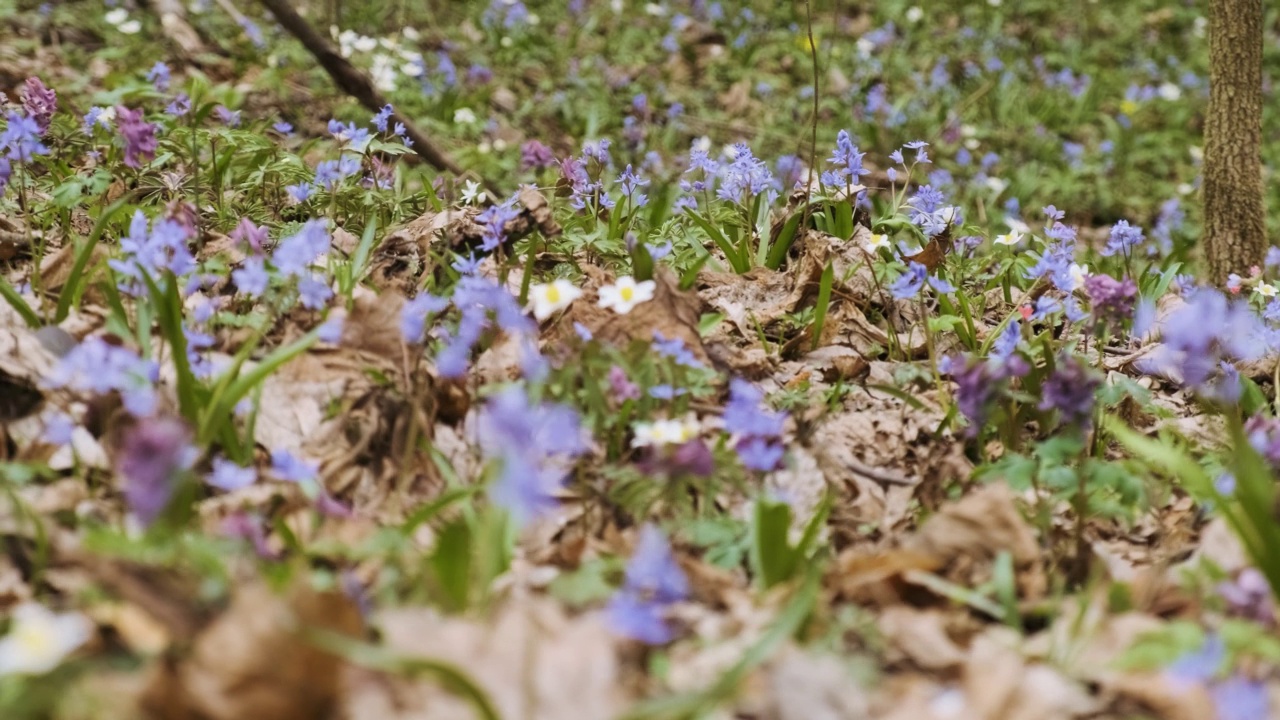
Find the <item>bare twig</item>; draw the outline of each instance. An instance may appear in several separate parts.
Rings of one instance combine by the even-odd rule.
[[[174,43],[182,56],[189,61],[208,53],[208,49],[197,32],[188,22],[186,18],[186,10],[181,0],[150,0],[151,7],[159,17],[161,25],[165,33]]]
[[[916,480],[900,476],[894,473],[878,469],[865,464],[853,458],[843,458],[842,463],[854,473],[884,484],[906,486],[910,487],[919,484]]]
[[[388,103],[366,75],[357,69],[340,54],[331,43],[302,18],[287,0],[259,0],[285,29],[302,43],[326,71],[340,89],[353,97],[372,112],[378,112]],[[427,162],[437,169],[448,171],[463,176],[464,170],[407,118],[398,112],[393,112],[391,119],[404,125],[406,134],[413,143],[413,149]],[[483,181],[484,186],[495,196],[502,195],[501,191],[489,181]]]

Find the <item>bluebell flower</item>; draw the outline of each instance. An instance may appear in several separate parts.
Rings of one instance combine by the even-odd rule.
[[[387,104],[376,114],[373,117],[371,121],[375,128],[381,133],[387,132],[388,127],[388,123],[393,113],[393,105]]]
[[[1036,321],[1043,320],[1052,314],[1062,310],[1062,304],[1053,298],[1046,296],[1041,296],[1035,303],[1030,319]]]
[[[1131,255],[1134,248],[1140,244],[1145,238],[1142,228],[1130,225],[1127,220],[1120,220],[1111,228],[1107,244],[1099,253],[1104,256],[1111,256],[1117,254],[1121,254],[1127,257]]]
[[[156,90],[160,92],[166,92],[169,88],[171,76],[170,68],[162,61],[157,61],[146,74],[146,80],[152,83]]]
[[[282,120],[273,124],[272,128],[279,133],[288,136],[293,134],[294,127],[291,123]]]
[[[165,113],[173,117],[182,117],[189,113],[191,108],[191,99],[186,93],[179,93],[169,105],[165,108]]]
[[[999,362],[1004,362],[1015,352],[1021,339],[1021,330],[1019,322],[1011,319],[1001,334],[993,343],[989,356]]]
[[[694,354],[679,337],[675,337],[668,339],[661,332],[654,330],[652,347],[658,355],[672,359],[678,365],[696,369],[703,367]]]
[[[300,279],[298,286],[299,298],[302,305],[307,309],[316,310],[323,308],[333,295],[332,289],[323,279],[314,274],[308,274]]]
[[[722,199],[741,204],[748,197],[752,197],[765,193],[768,198],[777,192],[772,188],[773,176],[766,163],[756,158],[745,143],[739,143],[733,146],[734,157],[731,163],[723,168],[720,186],[716,195]]]
[[[1216,712],[1217,720],[1259,720],[1272,717],[1269,694],[1265,684],[1235,675],[1211,686],[1210,692]]]
[[[313,190],[313,186],[309,183],[298,183],[300,184],[289,185],[285,188],[292,201],[296,204],[306,201],[310,196]]]
[[[326,223],[322,218],[307,221],[297,233],[282,240],[276,248],[272,256],[272,262],[282,275],[300,277],[312,263],[330,248],[330,237]]]
[[[342,313],[336,312],[331,312],[329,316],[317,329],[317,337],[322,341],[334,345],[339,344],[343,335],[345,323],[345,319]]]
[[[38,155],[46,155],[50,152],[43,144],[40,139],[41,132],[37,121],[26,114],[14,111],[7,114],[7,126],[4,132],[0,134],[0,149],[5,149],[7,159],[23,162],[28,162]]]

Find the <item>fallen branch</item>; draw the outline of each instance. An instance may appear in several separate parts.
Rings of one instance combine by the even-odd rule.
[[[301,17],[287,0],[259,0],[271,12],[278,22],[312,54],[340,88],[372,112],[378,112],[388,103],[367,76],[342,57],[330,42],[316,31],[305,19]],[[463,169],[435,144],[407,118],[394,111],[390,120],[403,124],[417,154],[434,167],[460,175],[464,174]],[[501,192],[491,183],[482,179],[484,186],[495,196],[501,196]]]

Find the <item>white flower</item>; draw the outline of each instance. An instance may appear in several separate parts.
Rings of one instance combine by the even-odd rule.
[[[128,20],[128,11],[124,8],[120,7],[109,11],[104,16],[104,20],[109,24],[117,27]]]
[[[993,242],[999,245],[1012,246],[1016,245],[1022,241],[1023,237],[1021,233],[1011,232],[1006,234],[1000,235],[994,238]]]
[[[652,446],[677,445],[683,444],[697,437],[699,433],[699,426],[696,418],[691,416],[681,419],[670,419],[658,420],[651,423],[640,422],[633,425],[634,435],[632,447],[645,447]]]
[[[619,314],[627,314],[638,305],[653,298],[655,289],[655,281],[649,280],[637,283],[633,277],[629,276],[619,277],[613,285],[600,287],[598,306],[605,308],[611,308]]]
[[[1158,87],[1158,93],[1160,97],[1168,101],[1176,101],[1180,99],[1182,94],[1181,88],[1177,85],[1171,82],[1166,82]]]
[[[659,4],[650,2],[645,5],[645,12],[651,16],[660,17],[664,16],[667,12],[666,8]]]
[[[23,674],[39,675],[52,670],[69,654],[89,639],[93,629],[90,621],[79,613],[56,614],[37,603],[27,601],[13,610],[11,632],[0,641],[0,675]]]
[[[1028,234],[1030,231],[1030,226],[1021,220],[1016,218],[1010,217],[1004,222],[1010,229],[1012,233],[1021,234]]]
[[[876,253],[882,249],[891,249],[891,244],[887,235],[873,233],[870,237],[864,244],[864,248],[871,253]]]
[[[1176,187],[1177,192],[1181,195],[1188,195],[1192,193],[1195,189],[1193,185],[1189,183],[1181,183]]]
[[[1088,265],[1083,265],[1072,263],[1069,268],[1069,273],[1071,281],[1071,286],[1070,291],[1073,291],[1083,286],[1085,281],[1089,274],[1089,270]]]
[[[377,40],[367,36],[360,36],[352,43],[352,47],[357,51],[365,53],[370,52],[378,46]]]
[[[400,72],[407,76],[416,78],[421,76],[423,73],[423,68],[420,62],[416,61],[407,61],[400,66]]]
[[[117,29],[122,33],[131,35],[138,33],[141,29],[141,23],[137,20],[129,20],[117,26]]]
[[[964,140],[963,143],[966,148],[971,151],[977,150],[980,146],[980,141],[976,138],[971,137]]]
[[[1198,16],[1193,22],[1193,35],[1198,38],[1202,38],[1205,36],[1208,24],[1207,18],[1203,16]]]
[[[556,312],[567,307],[575,300],[582,295],[582,291],[566,279],[558,279],[550,283],[544,284],[535,284],[530,287],[529,300],[534,316],[540,321],[546,319]]]
[[[1001,178],[988,176],[985,181],[986,187],[996,195],[1003,193],[1008,188],[1008,181]]]
[[[909,23],[918,23],[923,17],[923,12],[921,8],[917,6],[913,6],[906,11],[905,18]]]
[[[1277,294],[1277,289],[1276,287],[1265,282],[1261,282],[1255,287],[1255,292],[1264,297],[1275,297]]]
[[[710,150],[712,143],[709,137],[704,135],[694,140],[691,146],[693,150],[704,152],[708,152]]]
[[[465,204],[476,204],[484,201],[486,196],[484,192],[480,190],[480,186],[478,182],[471,180],[467,180],[464,184],[461,198]]]
[[[464,107],[455,110],[453,121],[458,124],[470,124],[475,123],[477,119],[475,113],[469,108]]]
[[[412,41],[417,41],[420,37],[420,33],[415,28],[411,27],[406,27],[401,31],[404,37]]]
[[[864,58],[869,58],[874,50],[875,46],[874,42],[864,37],[861,37],[854,43],[859,57]]]

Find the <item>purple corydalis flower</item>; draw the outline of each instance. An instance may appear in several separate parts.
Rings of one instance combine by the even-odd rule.
[[[149,161],[154,159],[158,143],[155,134],[156,126],[143,120],[142,110],[132,110],[122,105],[116,107],[117,127],[125,145],[125,165],[131,168],[141,168],[141,161]]]
[[[522,145],[520,168],[524,170],[549,168],[556,165],[556,160],[550,148],[537,140],[530,140]]]
[[[27,78],[21,92],[23,107],[28,115],[34,120],[39,129],[39,134],[43,135],[47,131],[57,105],[57,96],[55,91],[46,87],[39,78],[34,76]]]
[[[984,360],[971,355],[960,354],[943,357],[938,363],[939,374],[949,375],[956,384],[956,405],[969,422],[965,435],[969,437],[976,437],[984,424],[991,406],[1006,382],[1013,377],[1020,377],[1029,371],[1029,367],[1021,355],[1016,353],[1017,340],[1020,336],[1015,321],[1011,323],[998,341],[990,357]]]
[[[123,479],[125,497],[131,511],[145,527],[156,521],[168,505],[183,474],[194,462],[197,452],[191,445],[191,435],[185,424],[173,418],[141,418],[126,432],[115,464],[116,470]]]
[[[191,99],[186,93],[179,93],[171,103],[165,108],[165,113],[174,117],[183,117],[191,110]]]
[[[1074,356],[1069,355],[1060,357],[1053,371],[1041,386],[1042,398],[1039,408],[1043,410],[1057,410],[1062,424],[1066,426],[1088,428],[1095,402],[1095,392],[1102,381]]]
[[[237,226],[228,236],[232,239],[244,243],[249,251],[255,254],[262,252],[264,245],[268,239],[268,229],[264,226],[259,226],[246,217],[241,219]]]
[[[1233,615],[1253,620],[1269,627],[1274,627],[1276,623],[1275,604],[1269,584],[1264,574],[1255,568],[1249,567],[1241,571],[1231,580],[1219,583],[1216,590],[1226,603],[1228,611]]]
[[[614,364],[608,372],[608,381],[611,393],[616,402],[621,403],[630,400],[638,400],[641,396],[640,388],[634,383],[630,381],[624,369]]]
[[[678,564],[664,535],[655,527],[647,525],[640,530],[640,537],[627,568],[623,586],[606,608],[606,617],[613,630],[621,635],[649,644],[664,644],[672,639],[672,632],[664,617],[670,606],[686,598],[689,593],[688,580]]]
[[[1092,314],[1096,322],[1119,324],[1133,316],[1134,304],[1138,290],[1137,285],[1131,278],[1117,279],[1101,273],[1088,276],[1084,283],[1084,290],[1091,302]]]

